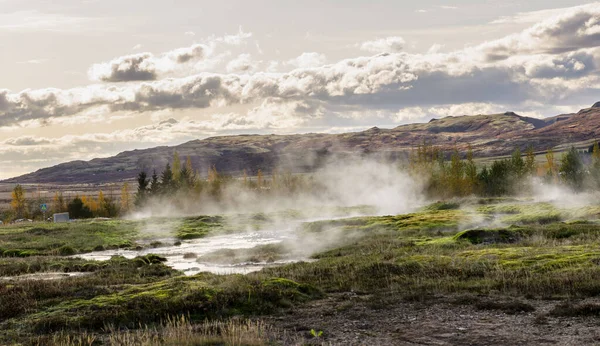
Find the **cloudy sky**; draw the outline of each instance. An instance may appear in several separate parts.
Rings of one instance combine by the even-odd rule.
[[[216,135],[247,133],[290,133],[355,131],[374,126],[387,127],[439,117],[513,111],[526,116],[543,117],[577,111],[600,100],[600,3],[564,0],[543,1],[471,0],[410,2],[387,0],[317,0],[292,1],[272,0],[175,1],[133,0],[0,0],[0,178],[7,178],[66,161],[107,156],[126,150],[173,144]]]

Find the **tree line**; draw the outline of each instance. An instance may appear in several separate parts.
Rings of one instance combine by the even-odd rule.
[[[531,190],[531,178],[536,177],[548,183],[561,184],[575,191],[590,189],[600,189],[600,148],[597,142],[586,151],[582,153],[572,147],[557,160],[552,150],[547,150],[543,163],[536,161],[536,154],[531,146],[523,152],[517,147],[509,158],[494,161],[486,165],[476,165],[470,146],[464,154],[455,149],[448,153],[436,146],[424,143],[416,147],[409,155],[408,171],[417,179],[425,179],[425,193],[432,198],[447,198],[473,195],[482,196],[500,196],[524,194]],[[325,190],[318,180],[309,175],[295,175],[290,172],[281,173],[275,170],[267,178],[259,168],[252,177],[245,172],[238,178],[222,174],[213,166],[209,168],[205,179],[194,169],[189,156],[183,164],[179,155],[176,151],[159,175],[155,170],[150,177],[145,170],[138,173],[136,190],[132,192],[127,182],[123,184],[119,198],[108,197],[100,190],[96,196],[77,196],[70,200],[66,199],[61,192],[56,192],[48,206],[48,214],[69,212],[71,218],[114,217],[125,214],[136,208],[143,208],[150,200],[167,198],[174,204],[191,199],[219,203],[228,188],[235,188],[237,192],[244,190],[263,195],[292,195],[300,193],[318,193]],[[43,214],[39,206],[46,201],[40,197],[27,199],[23,185],[16,185],[12,192],[11,209],[0,213],[0,219],[6,221],[25,218],[41,219]]]
[[[23,185],[17,184],[12,191],[11,198],[10,209],[0,212],[0,220],[6,222],[22,219],[33,219],[42,220],[44,215],[49,216],[55,213],[69,212],[71,218],[76,219],[82,218],[105,217],[115,217],[119,215],[121,210],[117,200],[111,196],[107,196],[100,190],[95,197],[85,195],[77,196],[70,200],[65,197],[62,192],[56,192],[50,200],[39,196],[31,198],[26,197],[27,193]],[[41,210],[41,204],[46,204],[48,208],[46,212]],[[123,189],[129,189],[125,185]]]
[[[536,177],[548,183],[561,184],[577,192],[587,189],[600,189],[600,150],[597,141],[587,152],[581,153],[573,147],[562,154],[561,158],[557,160],[552,150],[546,151],[544,164],[537,162],[533,147],[529,146],[523,154],[518,147],[509,158],[496,160],[488,165],[484,165],[480,168],[475,164],[471,147],[463,156],[457,149],[453,150],[449,156],[438,147],[424,143],[413,150],[410,156],[409,169],[413,176],[426,179],[426,192],[430,197],[443,198],[466,196],[470,195],[485,196],[499,196],[525,194],[531,190],[531,178]]]
[[[289,172],[281,173],[276,170],[271,173],[268,180],[262,170],[258,169],[255,175],[250,176],[245,170],[241,178],[236,178],[218,172],[214,165],[209,168],[205,179],[198,171],[194,171],[192,163],[189,156],[183,164],[178,152],[175,152],[171,163],[167,163],[159,175],[155,170],[150,177],[146,171],[139,172],[137,179],[137,187],[133,203],[135,207],[142,207],[151,200],[157,198],[170,198],[174,200],[179,200],[190,198],[197,200],[208,199],[213,203],[219,203],[227,188],[244,189],[265,194],[292,194],[309,189],[311,179],[293,174]]]

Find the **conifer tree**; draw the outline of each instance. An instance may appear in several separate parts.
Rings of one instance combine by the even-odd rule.
[[[575,190],[581,190],[583,185],[584,175],[584,166],[580,156],[576,149],[572,146],[571,149],[562,156],[561,161],[561,165],[559,170],[562,180],[570,187]]]
[[[160,184],[158,176],[156,172],[156,170],[154,170],[151,178],[150,187],[149,191],[150,195],[154,196],[158,194],[160,190]]]
[[[185,166],[181,169],[180,178],[180,186],[189,189],[193,187],[195,182],[195,175],[192,164],[191,160],[188,156]]]
[[[175,189],[175,183],[173,179],[173,173],[171,167],[169,163],[167,163],[161,175],[161,180],[160,187],[161,193],[166,195],[169,194],[173,193]]]
[[[138,181],[138,187],[137,192],[135,198],[134,204],[139,207],[140,206],[146,201],[149,182],[146,172],[143,171],[138,174],[137,183]]]
[[[173,176],[173,180],[177,183],[181,182],[180,181],[181,169],[182,169],[181,162],[178,152],[174,152],[172,168]]]
[[[514,177],[517,181],[521,179],[525,173],[526,169],[526,166],[521,154],[520,148],[516,148],[513,153],[511,157],[511,167],[512,173]]]

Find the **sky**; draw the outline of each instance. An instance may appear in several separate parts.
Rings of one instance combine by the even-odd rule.
[[[166,1],[144,0],[0,0],[0,179],[16,176],[63,162],[111,156],[123,151],[175,144],[220,135],[359,131],[375,126],[391,128],[403,124],[450,116],[500,113],[508,111],[539,118],[574,112],[600,101],[600,2],[559,0],[547,1],[470,1],[319,0],[289,1],[278,0]]]

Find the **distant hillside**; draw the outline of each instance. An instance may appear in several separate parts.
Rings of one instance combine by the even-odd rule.
[[[161,147],[123,152],[113,157],[83,161],[68,162],[4,181],[8,183],[99,183],[116,182],[134,178],[141,169],[151,173],[155,168],[159,173],[170,160],[176,150],[182,158],[190,157],[195,169],[205,175],[210,166],[215,165],[218,171],[236,176],[245,170],[252,175],[259,169],[269,172],[278,167],[295,172],[311,171],[317,167],[328,157],[334,155],[372,155],[394,160],[405,158],[410,149],[425,141],[449,149],[456,147],[463,151],[470,143],[476,157],[489,157],[510,154],[516,146],[524,149],[531,143],[537,152],[574,143],[584,144],[598,138],[600,133],[600,108],[596,106],[578,112],[544,119],[523,117],[511,112],[500,114],[451,117],[432,120],[428,123],[404,125],[391,129],[372,128],[362,132],[335,134],[273,135],[248,135],[216,137],[192,141],[173,147]]]

